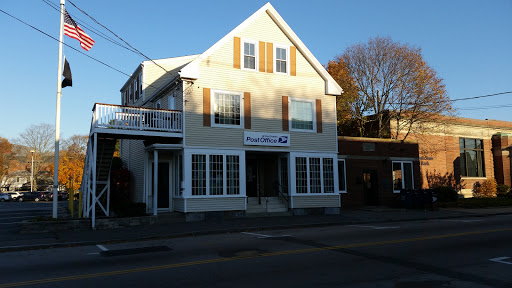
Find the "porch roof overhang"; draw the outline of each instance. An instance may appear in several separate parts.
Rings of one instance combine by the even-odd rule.
[[[163,150],[168,150],[172,151],[181,150],[183,149],[183,145],[181,144],[163,144],[157,143],[159,144],[152,144],[146,147],[145,148],[146,151]]]

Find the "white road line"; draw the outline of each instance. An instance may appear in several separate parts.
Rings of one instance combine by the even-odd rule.
[[[499,263],[512,265],[512,262],[506,261],[503,260],[508,259],[511,257],[496,257],[498,258],[493,258],[488,260]]]
[[[96,246],[103,251],[108,251],[108,249],[102,245],[99,244],[97,245]]]
[[[93,252],[95,253],[89,253],[86,255],[98,255],[101,253],[97,252]]]
[[[468,220],[452,219],[447,219],[442,221],[457,222],[461,222],[465,223],[478,222],[485,221],[483,220]]]
[[[275,236],[262,234],[246,232],[241,232],[241,234],[251,235],[254,236],[258,236],[258,238],[268,238],[285,237],[290,237],[290,235],[281,235]]]
[[[357,227],[366,228],[370,228],[378,230],[389,229],[397,229],[401,227],[399,226],[378,226],[362,225],[350,225],[348,226]]]

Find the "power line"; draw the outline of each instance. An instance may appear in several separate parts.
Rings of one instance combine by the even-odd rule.
[[[487,106],[475,107],[459,108],[456,110],[480,110],[495,109],[504,108],[508,108],[512,107],[512,104],[507,104],[503,105],[497,105]]]
[[[87,28],[93,33],[99,37],[100,37],[112,43],[133,53],[138,54],[135,50],[133,50],[128,47],[123,45],[123,44],[116,41],[112,38],[97,29],[96,29],[90,25],[89,25],[84,21],[73,14],[72,14],[68,12],[72,17],[73,15],[73,20],[78,23],[83,27]],[[60,14],[61,13],[60,8],[57,4],[52,3],[47,0],[41,0],[45,3]],[[78,19],[80,21],[75,21]]]
[[[68,2],[87,16],[91,19],[96,23],[101,26],[105,29],[111,33],[127,45],[132,49],[145,58],[150,61],[154,64],[159,67],[167,73],[169,73],[169,71],[165,69],[165,68],[158,64],[150,58],[131,45],[112,31],[105,26],[99,22],[94,18],[78,7],[71,1],[68,0]]]
[[[135,77],[124,72],[105,63],[81,51],[65,43],[61,43],[64,45],[89,58],[103,65],[124,75],[129,77],[131,79],[135,79]],[[10,14],[0,9],[0,13],[1,12],[7,15],[28,26],[37,31],[58,42],[60,42],[60,40],[35,27]],[[153,88],[158,89],[159,87],[143,82],[148,86],[153,87]]]
[[[505,94],[509,94],[512,93],[512,91],[506,91],[508,92],[503,92],[492,94],[479,96],[463,98],[453,99],[449,101],[456,101],[469,100],[481,98],[496,96]]]

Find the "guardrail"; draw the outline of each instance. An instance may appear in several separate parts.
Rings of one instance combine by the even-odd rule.
[[[182,111],[174,110],[158,109],[116,105],[95,103],[93,110],[93,115],[92,124],[93,128],[106,128],[151,131],[182,132]]]

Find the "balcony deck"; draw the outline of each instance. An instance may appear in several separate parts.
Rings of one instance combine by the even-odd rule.
[[[174,110],[158,109],[107,104],[95,103],[93,110],[93,114],[91,126],[91,133],[111,134],[124,135],[134,139],[138,136],[174,137],[182,138],[182,111]]]

